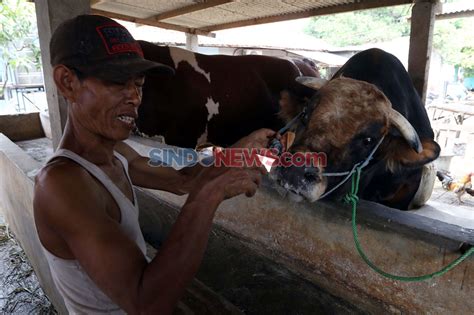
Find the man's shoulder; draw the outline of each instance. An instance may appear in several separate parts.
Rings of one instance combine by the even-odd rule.
[[[35,180],[37,185],[41,185],[46,184],[50,185],[57,184],[61,185],[63,184],[67,184],[71,182],[80,183],[78,182],[90,179],[90,175],[88,173],[83,167],[71,160],[63,157],[58,157],[50,162],[41,169],[37,175]]]
[[[92,176],[88,171],[78,164],[66,158],[58,157],[46,165],[37,175],[35,181],[35,195],[36,205],[51,205],[62,206],[71,206],[75,204],[79,201],[83,205],[100,201],[100,196],[97,195],[96,183]]]

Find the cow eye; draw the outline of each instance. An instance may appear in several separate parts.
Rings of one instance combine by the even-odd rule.
[[[366,147],[367,146],[373,143],[373,138],[369,137],[367,137],[363,139],[363,143]]]

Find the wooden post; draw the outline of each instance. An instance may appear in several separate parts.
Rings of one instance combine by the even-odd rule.
[[[417,0],[412,10],[410,42],[408,66],[408,71],[411,77],[415,87],[421,98],[423,103],[425,103],[426,97],[432,43],[435,15],[437,8],[438,0]]]
[[[65,1],[45,0],[36,0],[35,4],[42,61],[44,82],[46,91],[53,142],[54,149],[56,149],[59,143],[67,118],[67,104],[65,99],[59,95],[52,76],[52,68],[50,64],[50,56],[49,43],[53,32],[62,22],[79,14],[86,14],[90,12],[90,0]]]
[[[186,49],[196,52],[197,52],[198,48],[198,35],[186,33]]]

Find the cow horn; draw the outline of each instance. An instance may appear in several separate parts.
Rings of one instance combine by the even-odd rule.
[[[295,78],[296,82],[315,90],[318,90],[329,81],[324,79],[314,77],[304,76],[300,76]]]
[[[397,111],[391,108],[389,118],[390,122],[397,128],[413,149],[419,154],[423,149],[421,142],[418,135],[416,131],[407,119]]]

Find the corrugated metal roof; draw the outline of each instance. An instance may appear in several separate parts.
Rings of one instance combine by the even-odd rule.
[[[106,15],[111,17],[149,25],[197,34],[206,34],[218,30],[301,18],[313,16],[393,5],[412,3],[413,0],[239,0],[235,1],[231,0],[94,0],[90,2],[94,13]]]
[[[474,11],[474,1],[470,0],[464,1],[462,1],[450,3],[444,3],[442,6],[442,10],[440,14],[448,14],[459,13],[463,12]]]
[[[466,18],[464,17],[474,17],[474,1],[470,0],[466,0],[457,2],[450,3],[446,3],[442,4],[441,11],[436,14],[436,18],[439,19]]]

